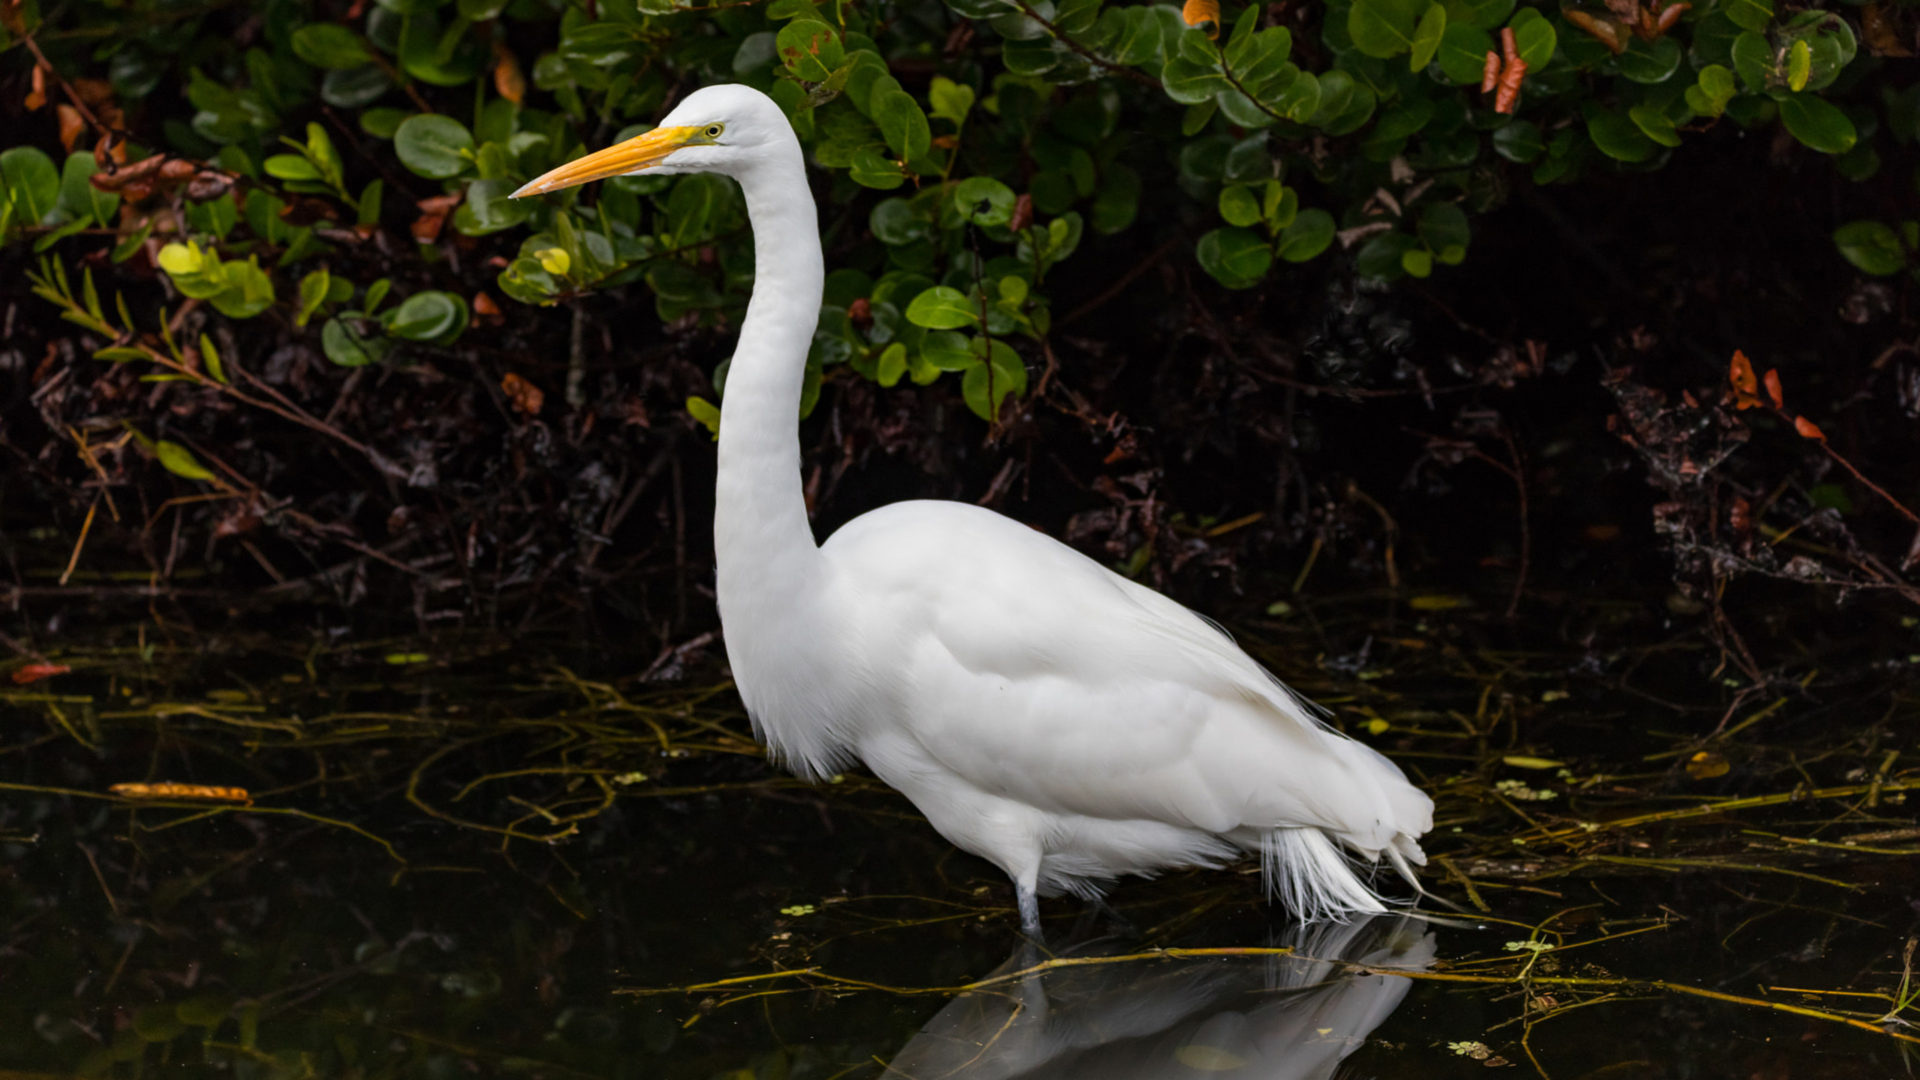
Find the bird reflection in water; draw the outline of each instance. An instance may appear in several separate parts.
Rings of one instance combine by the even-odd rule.
[[[1292,956],[1122,962],[1062,968],[960,996],[943,1008],[891,1061],[886,1076],[903,1080],[998,1080],[1016,1078],[1135,1080],[1203,1075],[1219,1080],[1256,1076],[1268,1080],[1328,1078],[1401,1003],[1413,980],[1390,975],[1354,973],[1346,964],[1415,971],[1428,969],[1434,957],[1433,936],[1420,920],[1392,915],[1350,923],[1312,925],[1289,932]],[[1001,974],[1030,966],[1032,953],[1025,944],[998,970]],[[1113,955],[1121,950],[1110,945],[1080,955]]]

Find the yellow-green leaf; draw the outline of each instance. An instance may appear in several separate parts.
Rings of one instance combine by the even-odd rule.
[[[200,349],[203,363],[211,376],[222,384],[228,384],[229,380],[225,373],[221,359],[217,350],[207,334],[202,333],[199,338]]]
[[[707,429],[716,441],[721,417],[720,408],[700,395],[687,398],[686,407],[690,415]]]
[[[170,472],[187,479],[209,481],[215,479],[215,474],[199,463],[190,450],[180,444],[166,440],[160,440],[155,443],[154,450],[160,464]]]
[[[1791,91],[1798,92],[1805,89],[1811,72],[1811,47],[1805,39],[1801,38],[1794,41],[1789,51],[1788,64],[1788,84]]]

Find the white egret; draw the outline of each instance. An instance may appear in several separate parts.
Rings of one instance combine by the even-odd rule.
[[[823,254],[802,149],[784,113],[770,98],[748,87],[720,84],[691,93],[652,131],[557,168],[520,188],[516,198],[625,174],[721,173],[740,183],[754,235],[756,279],[729,371],[719,430],[714,534],[719,611],[731,670],[757,732],[777,759],[805,778],[827,777],[857,760],[909,798],[947,840],[998,865],[1012,879],[1024,930],[1038,932],[1038,895],[1097,896],[1120,875],[1219,865],[1258,852],[1268,889],[1305,920],[1384,911],[1381,899],[1355,872],[1348,855],[1376,866],[1383,857],[1417,889],[1418,837],[1431,828],[1432,804],[1385,756],[1327,727],[1313,710],[1203,617],[1044,535],[981,506],[923,499],[869,511],[817,545],[803,496],[797,421],[805,364],[823,295]]]

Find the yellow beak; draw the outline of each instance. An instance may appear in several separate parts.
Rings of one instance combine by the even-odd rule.
[[[549,193],[593,181],[626,174],[658,164],[674,151],[687,144],[702,129],[690,127],[661,127],[556,168],[531,181],[512,193],[513,198]]]

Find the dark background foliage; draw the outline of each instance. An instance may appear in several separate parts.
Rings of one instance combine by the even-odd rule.
[[[1208,609],[1252,614],[1299,588],[1388,587],[1431,609],[1468,593],[1515,610],[1571,590],[1617,590],[1713,628],[1757,676],[1724,604],[1915,594],[1906,582],[1919,369],[1912,347],[1913,18],[1897,4],[1792,11],[1745,0],[1682,10],[1378,3],[1264,6],[1208,11],[986,1],[819,10],[798,0],[712,9],[400,0],[349,5],[7,5],[0,103],[7,127],[0,476],[12,606],[42,627],[95,600],[224,600],[293,609],[323,625],[525,625],[558,617],[644,631],[668,673],[707,636],[712,403],[752,274],[744,217],[728,182],[631,178],[538,204],[501,198],[524,178],[648,123],[693,85],[736,78],[773,91],[812,150],[832,280],[810,367],[821,389],[800,429],[820,532],[888,499],[924,494],[987,502]],[[1497,44],[1504,25],[1533,60],[1505,106],[1462,77],[1460,42]],[[1735,349],[1778,376],[1780,403],[1728,381]]]

